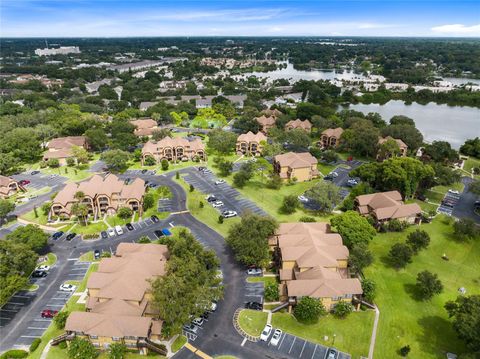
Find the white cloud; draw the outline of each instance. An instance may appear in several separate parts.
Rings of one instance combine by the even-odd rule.
[[[445,24],[447,25],[436,26],[431,28],[432,32],[439,34],[451,35],[464,36],[480,36],[480,24],[475,25],[467,26],[463,24]]]

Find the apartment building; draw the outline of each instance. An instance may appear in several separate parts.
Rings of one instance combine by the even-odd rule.
[[[297,120],[292,120],[288,122],[285,126],[285,130],[289,131],[290,130],[296,129],[300,129],[306,132],[310,133],[312,128],[312,124],[309,120],[305,120],[303,121],[299,119],[295,119]]]
[[[344,130],[340,127],[333,129],[328,129],[324,130],[321,134],[320,140],[318,143],[319,147],[323,149],[334,148],[338,147],[340,142],[341,135],[342,135]]]
[[[263,115],[254,119],[259,123],[261,132],[262,132],[265,134],[267,134],[270,129],[274,127],[276,122],[276,118],[272,116],[267,116]]]
[[[400,139],[396,139],[390,136],[388,136],[383,138],[379,138],[378,145],[379,146],[380,146],[386,142],[392,140],[396,142],[399,148],[400,152],[398,155],[399,157],[403,157],[407,156],[408,146]],[[381,154],[379,149],[379,153],[377,155],[377,160],[383,160],[387,159],[391,157],[391,155]]]
[[[241,154],[249,156],[260,156],[262,152],[263,148],[263,143],[267,141],[267,137],[263,133],[259,132],[256,134],[250,131],[248,133],[239,135],[237,139],[236,146],[236,150],[237,154],[241,155]]]
[[[200,160],[205,161],[207,157],[204,143],[198,138],[191,138],[189,139],[181,137],[171,138],[173,137],[166,137],[158,141],[148,141],[142,149],[142,165],[147,157],[153,157],[158,164],[163,160],[174,161]]]
[[[274,235],[269,238],[269,245],[274,250],[276,261],[280,269],[280,279],[279,292],[281,301],[288,301],[290,311],[301,297],[307,296],[320,299],[327,310],[332,309],[340,300],[352,302],[353,298],[362,294],[361,282],[356,278],[350,278],[348,270],[348,260],[349,252],[347,247],[343,245],[341,236],[337,233],[331,233],[329,223],[316,222],[318,223],[281,223]]]
[[[89,340],[95,347],[105,350],[113,343],[122,343],[132,350],[138,350],[143,354],[147,354],[149,348],[156,351],[155,341],[160,340],[163,321],[158,318],[158,312],[153,309],[151,305],[152,295],[150,291],[151,286],[149,280],[165,275],[167,262],[169,257],[167,246],[154,244],[120,243],[114,256],[110,258],[105,258],[100,261],[98,271],[91,273],[87,283],[87,289],[86,312],[72,312],[69,316],[65,326],[67,343],[77,337]]]
[[[277,155],[274,158],[273,168],[275,173],[279,175],[284,180],[294,180],[301,182],[310,180],[318,176],[320,174],[317,168],[318,160],[308,152],[301,153],[289,152],[288,153]]]
[[[47,145],[48,151],[44,153],[43,158],[44,161],[48,161],[50,159],[58,159],[61,166],[66,164],[66,159],[72,157],[72,153],[71,151],[73,146],[84,147],[82,148],[88,149],[88,144],[85,136],[69,136],[67,137],[63,137],[52,139]]]
[[[7,198],[16,193],[20,190],[22,189],[18,182],[12,178],[0,175],[0,198]]]
[[[50,216],[69,218],[73,216],[72,207],[75,203],[81,203],[87,206],[89,215],[96,217],[115,214],[120,207],[127,207],[142,214],[143,198],[145,194],[145,181],[137,177],[132,183],[127,184],[116,176],[112,174],[109,174],[103,178],[99,175],[95,175],[88,180],[80,183],[69,183],[57,194],[53,200],[50,212]],[[84,194],[79,199],[78,193]]]
[[[66,47],[52,48],[37,49],[34,51],[36,55],[41,56],[61,55],[74,54],[78,54],[81,52],[78,46],[66,46]]]
[[[357,196],[355,200],[355,205],[357,210],[361,215],[368,216],[372,216],[378,225],[389,221],[395,219],[412,224],[419,224],[421,221],[421,215],[422,211],[420,207],[417,203],[405,204],[402,199],[402,195],[397,191],[389,191],[387,192],[383,192]]]
[[[158,125],[156,121],[152,119],[136,119],[138,120],[133,120],[129,122],[137,128],[134,130],[134,134],[139,137],[151,137],[154,131],[158,129]]]

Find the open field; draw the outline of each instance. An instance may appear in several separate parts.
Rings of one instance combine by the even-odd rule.
[[[444,216],[438,216],[429,224],[422,224],[420,228],[428,232],[431,238],[430,246],[413,258],[413,262],[407,265],[405,269],[397,270],[390,267],[385,259],[391,246],[395,243],[404,241],[408,232],[414,231],[417,227],[411,227],[404,233],[383,233],[376,236],[369,245],[375,257],[374,263],[365,270],[365,276],[374,280],[377,285],[377,295],[375,301],[381,312],[375,353],[378,358],[399,358],[398,349],[406,344],[411,346],[410,356],[417,358],[443,358],[446,352],[461,353],[465,352],[465,346],[456,336],[444,307],[446,301],[457,298],[459,287],[465,287],[468,294],[480,294],[480,242],[459,242],[453,236],[453,230],[450,219]],[[425,269],[438,275],[444,286],[444,292],[427,302],[416,300],[414,286],[417,274]],[[441,258],[444,253],[449,257],[448,262]]]

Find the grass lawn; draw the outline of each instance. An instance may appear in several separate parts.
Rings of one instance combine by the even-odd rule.
[[[48,216],[44,214],[41,208],[37,208],[36,213],[37,211],[37,215],[36,217],[35,212],[36,211],[32,210],[20,216],[20,218],[27,220],[27,221],[35,223],[41,225],[50,225],[48,222]]]
[[[335,165],[331,165],[320,162],[319,162],[317,166],[317,167],[321,174],[325,176],[326,175],[334,170],[337,166]]]
[[[30,292],[34,292],[34,291],[38,290],[39,286],[36,284],[29,284],[22,289],[25,290],[26,290]]]
[[[251,310],[249,309],[245,309],[240,312],[239,317],[239,324],[242,329],[249,335],[258,337],[261,333],[266,324],[268,315],[266,312]]]
[[[272,276],[267,276],[269,277],[249,277],[247,278],[247,282],[252,283],[257,283],[262,282],[266,285],[267,284],[273,283],[277,283],[277,278]]]
[[[444,216],[438,216],[429,224],[423,224],[419,227],[428,232],[431,238],[430,246],[425,250],[420,252],[406,268],[398,271],[388,266],[384,259],[393,243],[404,241],[408,232],[415,230],[418,227],[410,227],[406,233],[383,233],[376,236],[370,244],[370,248],[375,257],[374,263],[365,270],[365,276],[374,280],[377,286],[376,303],[381,311],[375,354],[377,358],[400,358],[397,352],[400,347],[410,344],[412,357],[429,359],[444,357],[446,351],[458,354],[465,352],[465,346],[456,336],[444,307],[445,303],[458,297],[458,287],[465,287],[468,294],[480,294],[480,241],[460,242],[454,239],[451,219]],[[417,274],[424,270],[429,270],[438,275],[444,287],[444,292],[425,302],[415,299],[413,294]],[[444,253],[450,258],[448,262],[441,258]]]
[[[439,206],[432,203],[429,203],[416,199],[414,200],[407,200],[406,203],[416,203],[421,207],[422,211],[426,213],[430,213],[432,211],[436,211],[438,207]]]
[[[100,222],[92,223],[90,222],[87,226],[81,225],[83,224],[78,224],[74,229],[75,233],[80,234],[86,235],[87,234],[100,234],[100,232],[105,230],[108,228],[106,224],[102,221],[98,221]]]
[[[187,195],[187,207],[191,214],[199,220],[225,237],[228,233],[229,228],[235,223],[240,222],[240,218],[236,217],[224,219],[224,223],[220,224],[218,220],[220,213],[206,202],[204,194],[196,190],[190,192],[188,184],[181,178],[174,180],[183,187]],[[202,209],[200,205],[201,201],[204,204]]]
[[[464,168],[463,169],[469,173],[472,173],[472,169],[475,167],[480,167],[480,159],[474,158],[475,157],[470,157],[465,161],[464,166]],[[480,178],[480,175],[475,175],[475,178]]]
[[[229,355],[222,355],[220,356],[216,356],[215,359],[237,359],[237,357]]]
[[[374,318],[374,311],[361,311],[351,313],[346,319],[338,319],[330,315],[321,318],[317,323],[308,325],[298,322],[293,315],[286,313],[274,313],[272,316],[272,327],[279,328],[288,333],[301,337],[310,341],[329,346],[334,346],[340,350],[351,354],[352,358],[367,357]],[[382,358],[388,358],[376,355],[375,357]],[[333,343],[335,333],[335,343]],[[328,337],[327,341],[324,337]]]
[[[92,250],[81,255],[78,260],[81,262],[93,262],[94,260],[94,254]]]
[[[176,338],[176,339],[173,343],[171,348],[173,352],[177,352],[179,350],[187,343],[187,339],[185,336],[181,335]]]

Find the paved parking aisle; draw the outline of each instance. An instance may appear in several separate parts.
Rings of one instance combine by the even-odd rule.
[[[158,212],[173,212],[174,208],[174,204],[172,200],[167,198],[162,198],[164,199],[159,199],[157,208]]]
[[[264,290],[264,286],[263,282],[259,282],[251,283],[247,281],[245,283],[244,298],[244,302],[254,301],[255,302],[263,303]]]

